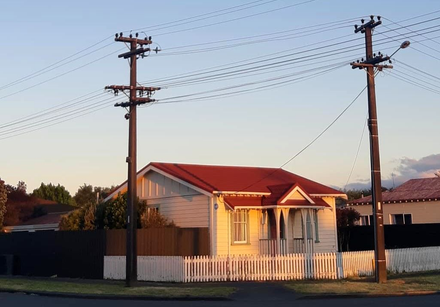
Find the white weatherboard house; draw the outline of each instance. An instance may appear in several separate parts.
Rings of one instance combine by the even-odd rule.
[[[197,227],[209,228],[210,237],[210,255],[275,254],[325,252],[337,252],[337,237],[335,199],[339,197],[347,197],[344,193],[281,169],[271,168],[224,166],[196,165],[152,162],[137,173],[137,185],[138,197],[147,202],[148,207],[158,209],[160,213],[180,227],[188,228]],[[127,190],[126,183],[122,183],[108,198],[109,199]]]

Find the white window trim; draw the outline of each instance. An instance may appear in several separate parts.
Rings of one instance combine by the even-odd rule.
[[[249,244],[250,240],[249,239],[250,232],[249,221],[249,211],[247,210],[238,210],[232,212],[231,226],[232,230],[232,239],[231,241],[233,245],[248,244]],[[245,240],[241,241],[236,241],[235,238],[235,225],[240,223],[245,225],[244,236],[245,236]],[[236,222],[235,219],[235,214],[239,213],[244,212],[245,222]]]

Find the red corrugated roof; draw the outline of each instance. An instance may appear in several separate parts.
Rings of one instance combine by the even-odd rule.
[[[199,165],[185,164],[152,162],[143,169],[152,166],[199,188],[211,193],[215,191],[242,192],[273,193],[274,189],[290,188],[293,184],[297,183],[309,194],[319,194],[326,195],[333,194],[344,195],[344,193],[313,181],[281,169],[273,168],[226,166]]]
[[[425,201],[440,199],[440,178],[432,178],[412,179],[404,183],[392,191],[382,192],[382,202],[386,203],[388,202],[392,202]],[[372,196],[368,196],[349,202],[349,204],[357,205],[362,204],[371,204],[372,200]]]
[[[262,205],[262,197],[238,197],[233,196],[229,197],[224,197],[224,201],[233,209],[237,208],[238,207],[261,207]]]

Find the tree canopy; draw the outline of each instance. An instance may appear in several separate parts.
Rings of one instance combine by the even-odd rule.
[[[106,187],[99,187],[97,186],[93,187],[92,185],[84,183],[84,185],[79,187],[77,191],[73,197],[75,203],[78,207],[82,207],[88,204],[93,203],[102,202],[109,194],[112,188]]]
[[[6,211],[7,193],[6,188],[4,183],[5,182],[0,179],[0,229],[1,231],[3,227],[4,217]]]
[[[115,198],[99,204],[89,203],[83,206],[67,215],[63,216],[60,225],[60,230],[81,230],[104,229],[126,229],[126,218],[127,196],[125,192],[124,194],[120,194]],[[137,198],[136,202],[137,206],[137,228],[166,227],[171,227],[175,226],[173,222],[168,220],[155,210],[148,210],[145,201],[140,201]]]
[[[339,251],[348,251],[348,246],[350,238],[350,228],[356,225],[357,221],[359,221],[360,217],[360,213],[354,209],[350,207],[350,208],[336,208],[337,227],[338,237]]]
[[[61,204],[69,204],[73,206],[74,202],[70,194],[65,188],[66,187],[59,185],[61,184],[55,185],[51,183],[47,184],[41,183],[40,187],[34,190],[32,194],[34,196],[43,199],[47,200],[51,200]]]
[[[7,193],[6,212],[4,216],[3,226],[11,226],[19,224],[33,218],[41,216],[47,214],[43,207],[39,206],[36,197],[27,194],[26,191],[27,186],[25,182],[19,180],[17,186],[6,184],[5,186]]]

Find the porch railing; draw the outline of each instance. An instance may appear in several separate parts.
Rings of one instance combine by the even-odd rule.
[[[260,254],[265,255],[274,255],[281,254],[283,255],[288,253],[287,248],[286,239],[280,239],[280,249],[278,253],[277,250],[277,240],[275,239],[260,239],[259,242],[259,246]]]
[[[309,253],[313,252],[313,239],[306,239],[306,243],[304,243],[304,239],[302,238],[294,238],[293,241],[293,253],[305,253],[307,250]],[[306,250],[306,245],[304,244],[307,244],[307,248]]]

